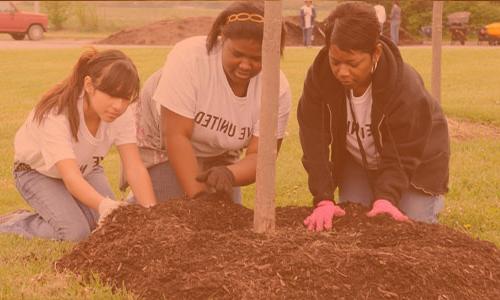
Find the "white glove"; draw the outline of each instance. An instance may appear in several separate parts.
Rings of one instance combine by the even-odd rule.
[[[108,215],[112,213],[112,211],[116,209],[121,206],[126,205],[124,204],[126,203],[113,200],[112,200],[108,197],[104,197],[99,204],[98,209],[99,215],[98,226],[100,227],[103,223],[105,219]]]

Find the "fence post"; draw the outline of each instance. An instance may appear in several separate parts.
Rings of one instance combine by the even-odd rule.
[[[433,1],[432,33],[432,68],[431,87],[432,95],[441,103],[441,61],[442,39],[442,21],[443,1]]]

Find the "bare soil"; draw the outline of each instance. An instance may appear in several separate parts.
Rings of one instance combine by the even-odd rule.
[[[145,299],[334,299],[500,299],[500,250],[491,243],[474,239],[465,234],[443,226],[417,223],[398,223],[386,217],[366,218],[363,206],[346,205],[347,216],[335,219],[333,230],[321,233],[308,232],[301,223],[310,212],[310,207],[285,207],[276,209],[276,231],[272,234],[257,234],[252,231],[253,211],[228,201],[215,197],[212,201],[171,200],[148,209],[133,205],[121,208],[110,216],[103,226],[56,263],[56,270],[69,270],[88,278],[94,273],[110,285],[117,287],[123,286],[139,297]]]
[[[472,122],[461,120],[455,120],[448,118],[448,124],[450,135],[453,139],[462,140],[466,140],[474,138],[487,138],[491,140],[500,140],[500,128],[496,126]]]
[[[212,17],[205,17],[192,17],[181,19],[164,20],[152,23],[141,27],[122,30],[98,42],[100,44],[116,44],[161,45],[172,45],[188,37],[200,35],[207,35],[215,19]],[[299,46],[303,45],[302,31],[299,17],[290,17],[284,17],[286,29],[286,46]],[[324,45],[324,36],[322,28],[324,28],[324,22],[315,22],[313,46]],[[401,45],[421,44],[421,42],[412,38],[405,29],[401,29],[400,38]],[[387,25],[384,34],[389,35],[389,30]]]
[[[97,43],[101,44],[127,44],[150,45],[172,45],[188,37],[200,35],[207,35],[211,27],[210,26],[215,19],[211,17],[189,17],[189,18],[170,20],[163,20],[152,23],[139,28],[125,29],[113,34]]]

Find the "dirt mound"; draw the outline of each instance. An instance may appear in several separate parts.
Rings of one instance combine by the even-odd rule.
[[[497,126],[491,125],[487,125],[479,123],[462,120],[455,120],[448,118],[448,125],[451,137],[458,140],[466,140],[474,138],[487,138],[491,140],[500,140],[500,130]]]
[[[214,199],[213,201],[171,200],[146,210],[136,205],[121,208],[107,219],[105,225],[56,263],[56,270],[68,269],[89,278],[93,272],[113,286],[125,287],[143,299],[195,299],[199,298],[252,299],[353,299],[357,298],[446,299],[497,299],[500,294],[500,252],[492,243],[472,239],[464,234],[440,225],[397,223],[385,217],[367,218],[363,208],[352,205],[346,206],[347,216],[335,219],[333,231],[321,233],[307,232],[301,222],[310,212],[310,208],[289,207],[276,209],[277,229],[274,234],[263,235],[252,232],[253,211],[227,201]]]
[[[172,45],[188,37],[200,35],[207,35],[214,20],[214,17],[190,17],[184,19],[164,20],[152,23],[142,27],[130,29],[126,29],[113,34],[98,42],[100,44],[129,44],[152,45]],[[285,25],[287,29],[286,41],[286,45],[291,46],[303,45],[302,32],[298,17],[285,17]],[[322,34],[318,29],[323,24],[318,22],[314,34],[315,38],[313,42],[314,45],[322,45],[324,41]]]
[[[172,45],[186,38],[201,35],[207,35],[215,18],[214,17],[190,17],[182,19],[163,20],[146,25],[142,27],[123,30],[113,34],[98,42],[98,44],[128,44],[151,45]],[[303,41],[302,30],[300,26],[300,18],[297,16],[286,16],[284,19],[287,32],[286,37],[286,46],[299,46],[303,45]],[[324,22],[315,22],[313,45],[319,46],[324,44]],[[422,42],[415,39],[405,30],[401,27],[400,38],[400,45],[419,44]],[[387,25],[383,33],[389,37],[389,27]]]
[[[286,32],[286,46],[303,46],[303,36],[302,29],[300,26],[300,16],[294,17],[284,17],[285,22]],[[324,22],[315,22],[313,30],[313,38],[312,45],[317,46],[324,45],[324,32],[323,30],[324,26]]]
[[[97,43],[101,44],[129,44],[152,45],[172,45],[188,37],[200,35],[207,35],[215,18],[209,17],[189,17],[184,19],[166,20],[158,21],[142,27],[122,30],[109,36]]]
[[[400,27],[399,32],[399,44],[397,45],[418,45],[422,44],[422,40],[418,38],[416,38],[408,31],[403,27]],[[390,33],[390,23],[384,23],[383,35],[390,39],[391,34]]]

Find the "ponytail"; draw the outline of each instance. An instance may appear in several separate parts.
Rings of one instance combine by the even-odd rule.
[[[83,84],[85,76],[88,74],[88,62],[98,53],[94,48],[83,53],[74,67],[70,76],[54,86],[42,96],[41,100],[35,107],[34,120],[40,124],[48,113],[53,112],[57,115],[63,113],[68,116],[72,136],[76,139],[80,120],[77,105],[78,99],[83,89]]]
[[[78,131],[80,120],[78,109],[78,102],[81,94],[84,90],[84,80],[86,76],[90,77],[95,87],[101,91],[113,97],[118,97],[132,101],[136,99],[139,93],[140,83],[136,68],[130,59],[119,50],[107,50],[99,52],[94,49],[90,49],[82,54],[73,68],[73,70],[69,77],[53,87],[43,95],[39,103],[35,106],[33,120],[41,124],[48,113],[53,113],[57,115],[64,114],[68,117],[71,133],[75,140],[78,140]]]
[[[210,32],[208,34],[206,42],[207,51],[209,54],[216,44],[218,40],[218,37],[221,35],[222,31],[222,27],[226,22],[227,16],[228,18],[228,12],[224,11],[218,15],[216,19],[212,25]]]

